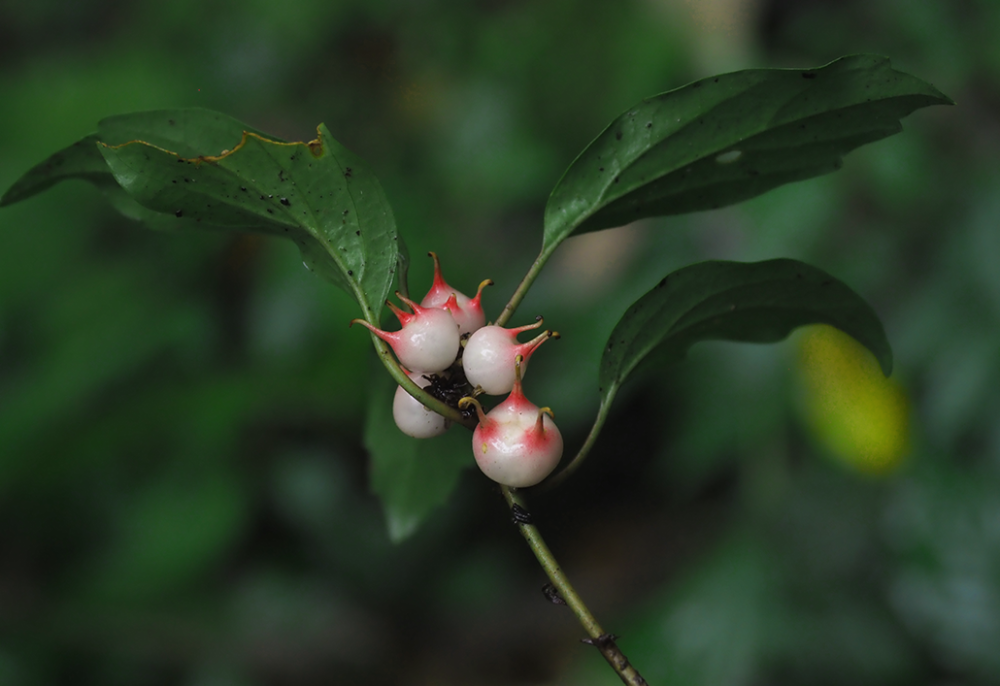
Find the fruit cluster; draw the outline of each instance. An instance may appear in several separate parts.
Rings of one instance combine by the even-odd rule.
[[[429,291],[419,304],[397,293],[399,300],[411,309],[407,312],[387,301],[388,306],[400,321],[401,329],[393,332],[384,331],[359,318],[351,322],[361,324],[392,347],[401,365],[418,385],[442,401],[469,414],[475,412],[480,422],[473,433],[473,450],[477,464],[488,477],[501,484],[517,487],[534,486],[552,472],[561,458],[563,441],[549,408],[539,408],[524,397],[521,381],[531,356],[542,343],[559,334],[546,330],[524,344],[517,341],[518,333],[540,328],[544,322],[540,317],[532,324],[510,329],[486,324],[481,302],[483,289],[494,282],[486,280],[481,283],[474,298],[467,297],[446,283],[436,254],[430,253],[434,261],[434,280]],[[416,438],[428,438],[445,433],[450,424],[446,418],[426,407],[402,388],[398,386],[393,404],[394,419],[401,431]],[[476,396],[509,394],[506,399],[486,414]]]

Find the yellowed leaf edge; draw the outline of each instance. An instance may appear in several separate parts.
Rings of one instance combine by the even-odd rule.
[[[138,139],[115,145],[109,145],[101,141],[98,143],[108,149],[118,149],[135,144],[144,145],[177,157],[179,162],[185,162],[199,165],[204,162],[214,164],[225,158],[234,154],[244,147],[250,138],[255,138],[265,143],[284,146],[302,146],[307,147],[314,158],[322,157],[323,150],[322,135],[319,124],[317,128],[317,138],[307,142],[286,142],[271,139],[253,132],[244,130],[239,144],[231,150],[224,150],[217,156],[203,155],[191,158],[184,158],[177,153]]]

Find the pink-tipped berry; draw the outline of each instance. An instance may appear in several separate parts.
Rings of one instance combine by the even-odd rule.
[[[393,417],[398,428],[404,433],[415,438],[430,438],[444,433],[449,427],[450,423],[441,415],[425,406],[400,386],[396,390],[393,403]],[[421,388],[425,388],[431,383],[422,372],[408,372],[408,376]]]
[[[470,397],[462,398],[459,407],[474,405],[479,418],[479,424],[473,433],[473,451],[477,464],[486,476],[501,484],[514,487],[529,487],[540,482],[553,471],[558,464],[563,450],[563,439],[552,418],[550,408],[540,408],[527,400],[522,391],[520,373],[518,368],[513,389],[507,399],[485,415],[478,401]]]
[[[485,316],[481,304],[482,291],[486,286],[494,284],[492,280],[488,279],[481,282],[474,298],[470,298],[448,285],[443,277],[438,256],[433,252],[428,252],[434,263],[434,276],[432,286],[421,302],[422,307],[433,308],[443,308],[449,311],[459,325],[461,334],[470,333],[479,329],[485,324]]]
[[[466,377],[471,385],[481,387],[484,392],[491,395],[501,395],[512,391],[515,383],[515,358],[519,356],[523,358],[520,374],[524,374],[529,359],[536,349],[549,338],[558,338],[559,334],[555,332],[545,331],[526,343],[518,343],[517,335],[522,332],[538,328],[544,323],[540,316],[535,323],[516,328],[508,329],[496,325],[485,326],[474,332],[467,342],[463,354],[462,362]]]
[[[396,296],[413,310],[412,314],[401,310],[390,302],[386,303],[400,321],[402,327],[399,331],[389,332],[378,329],[363,319],[353,319],[351,324],[360,323],[392,347],[401,365],[409,369],[420,370],[425,373],[436,373],[448,368],[455,362],[460,348],[460,335],[458,325],[448,310],[433,308],[425,308],[406,298],[397,291]]]

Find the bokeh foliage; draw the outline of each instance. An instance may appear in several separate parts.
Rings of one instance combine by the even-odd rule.
[[[547,193],[572,158],[612,117],[644,97],[717,72],[764,66],[814,66],[851,52],[878,52],[952,96],[959,106],[919,112],[904,122],[905,133],[854,154],[838,174],[784,188],[732,209],[667,220],[670,232],[644,224],[567,240],[518,313],[526,319],[540,313],[564,336],[537,356],[527,390],[535,402],[555,408],[568,443],[578,445],[598,402],[593,373],[618,315],[668,272],[696,260],[797,258],[832,273],[875,305],[894,348],[896,379],[909,398],[913,449],[897,469],[875,480],[857,471],[813,431],[806,402],[809,375],[796,342],[768,347],[702,344],[684,364],[629,382],[590,460],[573,480],[535,503],[541,529],[605,624],[652,683],[1000,682],[1000,543],[995,524],[1000,505],[1000,270],[1000,176],[997,172],[1000,7],[988,0],[955,3],[837,2],[453,2],[255,3],[239,7],[201,3],[9,3],[0,7],[0,186],[6,187],[34,162],[79,139],[105,115],[189,105],[217,109],[288,140],[309,140],[320,120],[378,174],[414,257],[438,251],[451,282],[468,290],[488,276],[487,307],[499,308],[535,254]],[[424,531],[394,546],[369,483],[362,428],[373,373],[368,336],[346,326],[358,312],[351,299],[306,271],[294,247],[263,238],[139,231],[82,184],[65,184],[0,216],[0,684],[614,683],[615,676],[581,645],[574,621],[537,592],[543,580],[488,483],[470,470]],[[415,292],[430,284],[430,261],[416,258],[410,273]]]

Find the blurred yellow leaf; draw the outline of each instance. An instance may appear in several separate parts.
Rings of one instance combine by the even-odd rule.
[[[798,374],[803,386],[802,408],[805,419],[815,438],[836,458],[859,472],[875,475],[893,472],[910,451],[909,404],[906,394],[897,382],[883,376],[873,355],[848,335],[830,326],[820,325],[807,328],[799,340]]]

